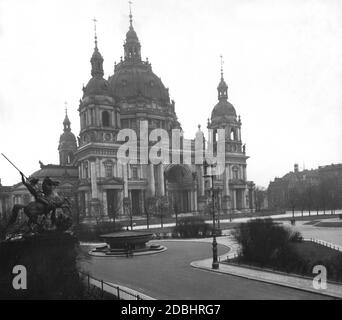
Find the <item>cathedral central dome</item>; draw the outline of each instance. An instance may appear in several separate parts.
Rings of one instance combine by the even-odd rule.
[[[138,97],[139,95],[149,99],[165,102],[169,102],[169,95],[168,91],[163,84],[160,78],[159,78],[152,72],[150,64],[147,62],[132,62],[122,61],[116,68],[114,75],[108,79],[110,95],[119,100]]]

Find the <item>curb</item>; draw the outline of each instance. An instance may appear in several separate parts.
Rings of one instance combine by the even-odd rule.
[[[206,261],[211,260],[209,259],[204,259],[206,260],[202,260],[191,262],[190,264],[192,267],[207,271],[214,272],[222,274],[226,274],[243,278],[256,281],[263,282],[290,288],[302,291],[310,292],[315,294],[322,295],[334,298],[342,299],[342,291],[341,289],[341,294],[336,294],[332,292],[326,293],[328,292],[320,291],[318,292],[315,288],[305,287],[305,288],[291,284],[288,284],[274,280],[266,279],[261,279],[254,276],[250,276],[233,272],[218,270],[214,270],[209,267],[206,267],[206,266],[202,264]],[[241,268],[248,269],[253,270],[253,269],[245,267],[238,267]],[[293,276],[289,276],[292,278],[297,278],[301,279],[301,278]],[[269,273],[273,273],[274,272],[264,271]],[[341,288],[342,290],[342,285]]]

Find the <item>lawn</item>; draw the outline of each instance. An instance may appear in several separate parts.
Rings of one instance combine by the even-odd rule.
[[[260,267],[276,271],[285,272],[302,276],[307,276],[312,277],[313,275],[312,271],[314,266],[319,265],[324,265],[327,269],[327,276],[328,280],[333,281],[342,282],[342,252],[337,251],[316,243],[307,241],[301,242],[294,242],[290,244],[290,246],[298,257],[297,261],[288,261],[288,265],[279,266],[270,264],[262,266],[246,260],[242,257],[232,259],[228,263],[232,262],[247,266]]]
[[[302,241],[304,242],[296,243],[291,243],[291,245],[299,256],[312,264],[318,263],[319,261],[323,261],[328,260],[334,258],[338,256],[342,256],[342,253],[338,251],[332,249],[316,243],[307,241]]]

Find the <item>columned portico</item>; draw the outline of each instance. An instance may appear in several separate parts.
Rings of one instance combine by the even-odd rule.
[[[165,174],[168,193],[167,195],[170,203],[174,212],[181,213],[185,213],[197,211],[197,199],[196,182],[189,166],[183,165],[170,165],[165,168]]]

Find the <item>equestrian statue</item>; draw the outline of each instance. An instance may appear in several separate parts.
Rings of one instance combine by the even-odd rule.
[[[71,218],[63,214],[56,215],[56,209],[60,208],[64,211],[67,210],[71,213],[69,202],[67,198],[61,198],[60,196],[56,195],[54,191],[59,184],[59,182],[55,181],[48,177],[44,178],[40,188],[39,183],[39,179],[35,178],[28,178],[4,155],[3,155],[20,173],[22,182],[34,198],[34,200],[26,205],[16,204],[13,206],[12,213],[5,228],[6,232],[16,221],[20,210],[23,210],[24,214],[29,218],[27,223],[32,232],[35,228],[38,233],[45,231],[43,225],[40,221],[45,221],[50,213],[51,226],[53,230],[60,231],[64,231],[70,228],[72,224]]]

